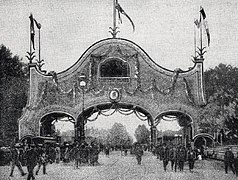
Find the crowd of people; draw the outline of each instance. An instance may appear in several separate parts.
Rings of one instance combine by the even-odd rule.
[[[191,146],[185,148],[185,146],[180,144],[181,145],[172,145],[160,144],[162,145],[158,145],[154,148],[153,153],[158,157],[156,158],[162,161],[163,161],[163,165],[164,171],[167,171],[167,167],[170,161],[171,165],[171,170],[175,171],[176,173],[177,169],[182,172],[184,169],[184,165],[187,160],[188,163],[190,172],[193,172],[194,165],[196,158],[197,160],[200,154],[199,151],[194,150]]]
[[[70,145],[66,143],[64,145],[54,144],[29,144],[25,145],[18,143],[11,147],[11,165],[10,176],[13,176],[15,167],[18,168],[22,176],[24,176],[28,173],[27,180],[34,179],[36,174],[37,176],[42,166],[43,174],[47,174],[47,167],[46,169],[48,163],[54,163],[58,164],[61,162],[65,165],[70,162],[73,162],[75,170],[81,165],[98,165],[99,155],[100,152],[104,152],[107,158],[112,150],[121,150],[121,155],[127,156],[129,150],[136,158],[138,165],[142,165],[142,158],[145,150],[151,151],[156,156],[158,160],[162,161],[164,171],[167,172],[169,163],[170,163],[171,170],[176,172],[179,171],[181,172],[184,171],[184,167],[186,160],[188,163],[189,171],[193,173],[194,164],[196,160],[201,160],[206,157],[202,152],[197,149],[195,150],[190,146],[186,147],[182,144],[176,145],[169,144],[171,145],[162,144],[149,148],[137,143],[136,143],[128,149],[127,147],[116,148],[109,145],[101,146],[95,143],[90,143],[90,144],[85,142],[81,143],[75,143]],[[236,158],[230,148],[227,148],[224,157],[225,173],[229,173],[228,172],[229,167],[235,175],[238,176],[238,153]],[[26,166],[28,172],[24,172],[22,166]]]

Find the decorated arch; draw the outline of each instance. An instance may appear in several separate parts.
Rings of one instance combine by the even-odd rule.
[[[198,120],[198,111],[205,103],[203,71],[203,58],[197,58],[193,67],[185,71],[178,68],[174,70],[168,70],[156,64],[147,54],[143,49],[133,42],[126,39],[116,38],[109,38],[97,42],[88,48],[74,65],[62,72],[58,73],[53,72],[45,73],[39,70],[36,63],[30,63],[30,88],[27,106],[25,107],[23,115],[19,120],[19,138],[30,135],[41,136],[41,131],[42,119],[45,115],[57,113],[63,116],[68,114],[75,126],[76,133],[79,137],[83,136],[83,130],[82,126],[86,123],[85,119],[95,112],[101,112],[106,109],[114,108],[118,111],[131,112],[138,113],[141,117],[145,117],[151,127],[151,131],[152,139],[154,139],[156,126],[162,117],[171,116],[179,117],[179,123],[183,126],[190,126],[192,136],[196,135]]]

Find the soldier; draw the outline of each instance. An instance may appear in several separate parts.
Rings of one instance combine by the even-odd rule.
[[[190,146],[187,153],[187,161],[188,159],[189,169],[191,173],[193,169],[194,168],[194,164],[196,159],[196,154],[195,150],[193,150]]]
[[[138,164],[141,165],[142,155],[143,155],[143,151],[140,145],[138,144],[137,143],[135,149],[134,153],[136,157]]]
[[[40,145],[37,150],[38,158],[39,156],[38,161],[38,166],[36,172],[36,174],[37,176],[40,169],[41,165],[43,165],[43,174],[46,174],[46,168],[47,160],[47,156],[45,151],[42,147],[41,145]]]
[[[181,171],[183,171],[184,167],[184,163],[186,158],[186,151],[185,147],[184,147],[181,145],[178,150],[177,156],[179,169]]]
[[[228,168],[229,166],[234,174],[235,174],[234,167],[233,169],[234,156],[233,152],[232,152],[230,147],[228,147],[225,152],[224,159],[225,171],[226,175],[228,172]]]
[[[161,152],[161,158],[163,162],[163,167],[165,172],[167,170],[167,166],[169,161],[169,151],[168,147],[164,144],[162,147]]]
[[[177,167],[177,150],[175,146],[173,146],[170,150],[169,155],[169,159],[171,162],[171,168],[173,171],[174,169],[176,173]]]
[[[28,171],[28,175],[27,180],[33,179],[34,180],[35,178],[33,172],[34,168],[37,164],[38,160],[38,155],[37,153],[35,144],[31,144],[29,149],[26,152],[26,163]]]
[[[20,160],[19,161],[20,152],[18,148],[19,148],[22,146],[18,143],[13,146],[15,147],[12,147],[11,152],[11,169],[10,176],[13,177],[13,174],[15,166],[17,166],[22,176],[26,175],[23,170],[22,167]]]

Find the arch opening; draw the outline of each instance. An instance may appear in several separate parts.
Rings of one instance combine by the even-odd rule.
[[[140,107],[132,105],[117,103],[111,103],[107,104],[101,104],[87,109],[78,116],[76,128],[76,135],[79,141],[89,141],[91,140],[103,142],[104,145],[108,143],[114,146],[127,146],[127,147],[137,140],[134,136],[135,131],[138,127],[140,125],[147,128],[149,134],[149,138],[148,145],[151,141],[151,134],[150,127],[152,124],[152,120],[151,115],[147,111]],[[118,137],[120,139],[116,144],[111,142],[109,143],[108,136],[104,137],[104,140],[94,134],[90,134],[89,131],[98,132],[101,130],[106,133],[110,133],[110,131],[115,125],[115,124],[124,126],[128,134],[129,135],[127,139],[121,139]],[[125,138],[127,137],[121,136],[121,138]]]
[[[52,112],[42,117],[40,121],[40,137],[45,137],[50,137],[54,138],[57,142],[62,143],[67,141],[68,142],[74,142],[75,132],[75,119],[71,116],[65,113],[59,112]]]
[[[157,133],[157,137],[156,139],[158,144],[164,143],[170,145],[170,144],[177,145],[181,144],[187,147],[188,146],[193,146],[192,138],[193,136],[193,125],[192,127],[193,122],[191,116],[183,112],[177,111],[169,111],[161,113],[157,118],[156,117],[155,124],[158,129]]]

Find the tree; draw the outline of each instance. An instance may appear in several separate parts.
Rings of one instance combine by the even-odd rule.
[[[1,97],[0,106],[0,115],[1,113],[0,120],[0,139],[4,141],[9,146],[13,139],[17,138],[18,132],[18,124],[17,119],[21,116],[23,107],[25,107],[27,100],[28,82],[27,65],[23,63],[21,58],[20,60],[18,56],[12,56],[11,51],[3,45],[0,46],[0,79],[1,77],[0,84],[0,99]]]
[[[128,146],[132,144],[132,139],[129,135],[129,134],[126,129],[125,126],[120,123],[115,123],[109,131],[109,133],[107,137],[107,142],[113,146],[118,146],[116,147],[124,146]]]
[[[145,125],[140,125],[136,128],[135,132],[135,136],[138,143],[147,144],[150,142],[150,132],[146,127]]]
[[[224,134],[230,133],[230,137],[234,138],[238,137],[238,129],[237,131],[238,123],[238,68],[223,64],[220,64],[213,69],[208,70],[204,73],[205,77],[205,82],[206,92],[208,103],[208,105],[203,108],[200,113],[200,123],[199,125],[202,130],[207,132],[212,133],[218,130],[219,131],[224,132]]]

